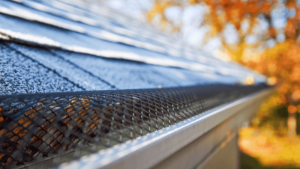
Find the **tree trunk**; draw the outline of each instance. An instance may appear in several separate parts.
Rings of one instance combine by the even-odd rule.
[[[297,120],[296,117],[296,112],[291,112],[290,114],[289,112],[288,123],[288,135],[289,137],[293,137],[296,136],[297,121],[295,120]]]

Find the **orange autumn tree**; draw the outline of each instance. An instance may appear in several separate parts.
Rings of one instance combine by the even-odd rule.
[[[153,7],[148,13],[148,21],[152,22],[155,16],[160,16],[160,25],[163,30],[168,26],[172,26],[174,31],[180,31],[180,25],[176,25],[165,16],[165,10],[173,6],[179,7],[183,9],[188,6],[197,5],[201,5],[209,8],[200,27],[205,25],[209,27],[208,32],[203,40],[205,44],[212,38],[219,38],[222,43],[222,49],[230,55],[231,59],[244,65],[268,77],[268,84],[279,84],[276,92],[262,107],[258,116],[254,121],[254,125],[260,125],[271,124],[274,128],[283,127],[288,127],[288,135],[292,136],[296,135],[296,130],[297,124],[296,117],[296,112],[300,112],[300,48],[299,44],[300,24],[300,11],[299,4],[294,0],[276,1],[278,0],[192,0],[188,1],[174,0],[155,0]],[[226,42],[226,37],[223,32],[228,24],[233,25],[239,39],[238,43],[230,44]],[[274,26],[275,16],[276,10],[283,10],[285,14],[282,16],[284,20],[283,26],[279,28]],[[267,28],[261,32],[257,31],[257,27],[261,24],[261,19],[267,24]],[[248,39],[255,36],[255,41],[250,43]]]

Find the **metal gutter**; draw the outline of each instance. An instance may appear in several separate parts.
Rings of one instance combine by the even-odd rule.
[[[267,89],[265,90],[245,97],[210,110],[204,113],[165,128],[150,134],[141,137],[126,143],[121,144],[109,149],[101,151],[97,153],[83,157],[79,160],[59,166],[60,169],[65,169],[70,168],[74,169],[85,168],[128,168],[150,168],[162,161],[207,133],[220,124],[236,114],[242,114],[235,118],[233,126],[237,126],[250,117],[255,111],[254,109],[244,115],[242,113],[253,106],[256,108],[272,93],[273,89]]]
[[[248,97],[238,101],[239,99],[259,91],[263,91],[270,88],[266,85],[244,86],[215,84],[174,88],[152,89],[126,90],[97,91],[35,94],[13,95],[0,96],[0,144],[4,145],[0,149],[0,163],[4,168],[15,167],[25,167],[33,168],[48,167],[77,159],[85,155],[95,153],[106,148],[110,152],[115,150],[108,148],[127,142],[130,146],[123,147],[110,157],[104,150],[100,156],[96,156],[97,166],[89,166],[92,162],[88,162],[88,167],[98,167],[99,163],[103,167],[114,161],[123,161],[117,158],[128,156],[125,161],[135,156],[146,157],[140,160],[143,165],[147,163],[149,167],[162,160],[197,138],[232,115],[237,111],[245,108],[244,104],[250,104]],[[146,151],[136,154],[136,150],[140,151],[142,147]],[[255,101],[260,99],[256,96],[250,99]],[[150,154],[154,155],[148,162],[147,158]],[[80,163],[79,167],[83,167],[87,164]],[[165,149],[163,144],[168,144]],[[159,153],[158,157],[153,153]],[[164,152],[160,152],[161,147]],[[154,147],[150,146],[155,143]]]

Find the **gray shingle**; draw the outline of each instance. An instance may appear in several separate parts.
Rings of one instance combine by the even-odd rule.
[[[80,91],[85,90],[77,85],[71,81],[63,77],[59,74],[55,72],[47,67],[16,51],[6,46],[7,45],[0,44],[1,78],[0,84],[1,86],[0,94],[3,95],[17,94],[40,93],[58,92],[67,91]]]

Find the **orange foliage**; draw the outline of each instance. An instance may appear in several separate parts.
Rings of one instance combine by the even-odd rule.
[[[294,166],[290,168],[300,168],[300,156],[298,155],[300,150],[300,143],[299,145],[300,138],[291,138],[275,136],[274,135],[268,136],[273,132],[269,130],[266,130],[262,132],[258,132],[256,128],[243,128],[240,132],[240,138],[238,142],[240,148],[242,152],[247,154],[258,159],[262,163],[265,168],[289,168],[285,166]]]
[[[297,107],[293,105],[289,105],[288,108],[288,112],[291,113],[296,113],[297,109]]]
[[[186,1],[168,0],[156,0],[153,9],[149,12],[148,17],[149,21],[152,21],[154,15],[159,14],[163,17],[163,22],[167,22],[167,18],[164,15],[164,10],[171,6],[178,6],[183,8],[186,6],[199,4],[206,5],[209,9],[209,10],[204,19],[205,24],[210,26],[209,34],[208,32],[205,39],[207,39],[218,36],[222,41],[224,49],[231,55],[232,59],[268,77],[268,84],[279,84],[275,95],[271,99],[270,103],[274,102],[275,104],[268,104],[269,108],[280,105],[288,107],[291,112],[300,110],[300,55],[299,40],[298,40],[300,33],[300,9],[295,0],[277,1],[279,0],[189,0],[187,4]],[[280,5],[291,12],[294,11],[294,16],[289,15],[285,16],[287,21],[284,29],[279,30],[272,25],[271,11]],[[267,21],[269,25],[265,33],[263,33],[263,37],[259,37],[258,41],[253,44],[249,44],[245,43],[247,35],[253,35],[253,29],[258,23],[257,21],[259,17],[263,17]],[[226,44],[225,39],[221,33],[228,23],[234,25],[238,33],[239,39],[239,44],[231,45]],[[259,54],[251,55],[248,54],[251,58],[245,56],[247,53],[245,49],[249,51],[254,51],[258,48],[263,46],[264,51]],[[284,37],[283,41],[275,42],[279,33],[283,33]],[[246,30],[242,30],[241,26],[244,21],[246,21],[250,24]],[[275,41],[274,45],[271,47],[266,47],[267,40],[271,40]]]

